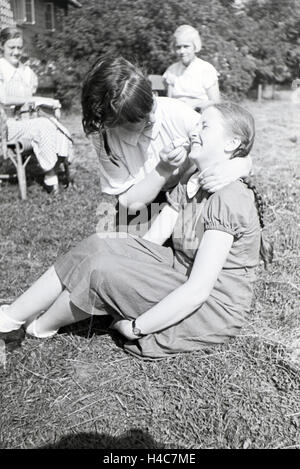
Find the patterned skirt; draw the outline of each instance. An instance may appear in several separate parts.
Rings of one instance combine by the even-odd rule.
[[[34,152],[39,164],[44,171],[48,171],[54,168],[57,161],[58,156],[71,158],[73,154],[73,149],[68,130],[64,128],[60,123],[58,127],[53,121],[46,117],[37,117],[37,118],[18,120],[10,118],[7,120],[8,134],[8,141],[22,141],[22,139],[30,140]]]

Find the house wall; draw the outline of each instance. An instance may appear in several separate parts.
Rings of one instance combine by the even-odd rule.
[[[66,6],[66,0],[54,0],[50,2],[46,0],[34,0],[35,18],[35,23],[31,24],[19,23],[18,26],[22,31],[24,39],[25,52],[31,56],[38,56],[34,46],[34,40],[37,35],[42,35],[50,31],[46,31],[46,21],[45,17],[46,11],[46,3],[53,3],[54,7],[54,22],[55,30],[53,33],[61,31],[63,27],[63,18],[67,11]]]
[[[9,0],[0,0],[0,29],[5,29],[3,28],[14,26],[15,24],[13,17],[13,14]]]

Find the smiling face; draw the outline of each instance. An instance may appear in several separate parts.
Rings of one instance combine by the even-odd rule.
[[[6,60],[12,65],[16,67],[19,65],[21,56],[22,55],[23,45],[23,41],[21,37],[20,37],[12,39],[8,39],[5,43],[3,47],[3,55]]]
[[[195,49],[194,44],[191,38],[190,38],[186,35],[180,35],[175,38],[174,44],[174,48],[177,56],[179,58],[183,65],[187,67],[192,61],[195,57]]]
[[[240,143],[238,139],[234,137],[232,133],[226,128],[224,120],[221,113],[217,109],[210,105],[202,114],[202,118],[197,127],[197,132],[201,145],[197,144],[193,146],[190,154],[190,158],[196,165],[200,171],[201,171],[217,163],[227,160],[231,157],[233,151]]]

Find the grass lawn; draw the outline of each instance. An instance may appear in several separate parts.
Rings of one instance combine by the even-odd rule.
[[[25,337],[17,348],[17,341],[5,345],[6,356],[2,357],[0,392],[0,443],[3,448],[244,448],[300,448],[300,345],[299,282],[297,276],[299,237],[299,193],[300,107],[284,97],[276,102],[246,103],[255,116],[257,124],[257,137],[253,155],[256,182],[264,193],[268,206],[266,217],[269,237],[275,242],[275,261],[267,272],[259,266],[253,310],[249,323],[238,338],[229,343],[209,350],[187,354],[159,361],[142,361],[123,352],[118,335],[106,332],[107,321],[97,318],[62,330],[53,339],[41,340]],[[0,303],[9,302],[23,291],[62,253],[93,232],[110,199],[100,195],[97,159],[89,142],[82,134],[79,114],[64,116],[64,123],[71,129],[76,145],[76,157],[72,166],[77,186],[63,191],[56,197],[46,194],[35,181],[29,186],[27,202],[19,200],[17,184],[3,183],[0,187],[0,256],[1,262]]]

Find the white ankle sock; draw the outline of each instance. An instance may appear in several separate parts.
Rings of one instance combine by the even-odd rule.
[[[37,338],[49,338],[55,335],[58,331],[59,330],[45,331],[41,331],[39,330],[37,322],[39,318],[43,313],[41,313],[32,320],[31,322],[27,323],[28,324],[25,329],[27,334]]]
[[[58,176],[56,175],[47,175],[47,173],[44,177],[44,183],[49,186],[51,186],[58,185]]]
[[[9,307],[9,305],[2,305],[0,308],[0,332],[7,333],[5,332],[10,332],[16,330],[17,330],[26,322],[24,321],[19,321],[12,318],[5,312]]]

